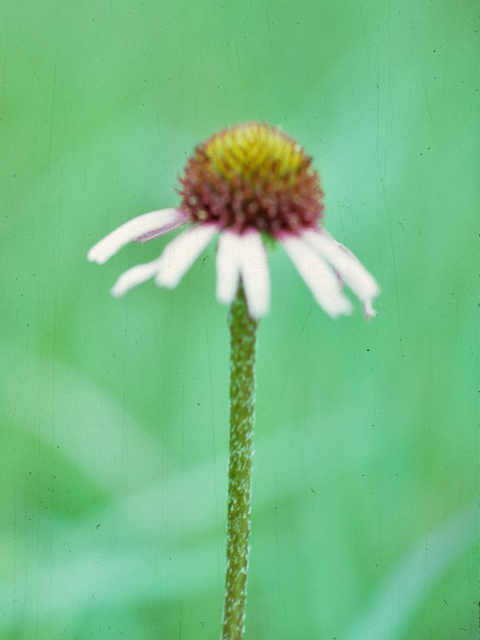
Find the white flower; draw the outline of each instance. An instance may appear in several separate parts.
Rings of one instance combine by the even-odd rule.
[[[151,262],[133,267],[120,276],[111,291],[115,297],[119,297],[135,286],[153,278],[158,286],[173,289],[215,236],[219,235],[216,259],[217,281],[216,296],[221,303],[231,304],[235,298],[241,280],[245,293],[249,312],[252,318],[257,319],[268,314],[270,305],[270,285],[266,247],[258,230],[249,225],[240,233],[213,221],[189,226],[167,245],[160,257]],[[367,319],[375,315],[371,302],[380,292],[378,284],[356,257],[321,227],[313,228],[309,227],[296,234],[283,231],[277,233],[276,238],[282,245],[319,305],[333,318],[352,313],[353,305],[343,292],[343,284],[347,285],[360,300]],[[102,264],[133,239],[143,241],[161,236],[188,223],[188,217],[180,209],[165,209],[145,214],[131,220],[108,235],[94,246],[88,253],[88,260]]]
[[[261,234],[281,243],[320,306],[333,318],[352,312],[353,305],[343,292],[343,284],[347,285],[360,300],[367,320],[376,314],[371,304],[380,290],[375,280],[350,251],[333,239],[320,225],[323,209],[323,195],[318,174],[312,167],[312,160],[294,140],[275,128],[253,122],[235,126],[214,135],[195,149],[180,180],[182,201],[179,208],[171,208],[144,214],[126,223],[108,235],[89,251],[88,259],[102,264],[130,241],[147,241],[188,225],[164,250],[159,258],[149,263],[136,266],[124,273],[112,288],[112,295],[119,297],[135,286],[153,277],[157,285],[172,289],[176,286],[194,262],[215,236],[219,235],[216,263],[217,275],[217,299],[224,304],[233,303],[241,282],[244,291],[250,316],[257,319],[268,314],[270,305],[270,286],[266,247]]]

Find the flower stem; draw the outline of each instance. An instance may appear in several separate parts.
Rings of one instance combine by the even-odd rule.
[[[249,546],[251,496],[251,473],[252,467],[255,390],[255,342],[257,323],[249,317],[243,290],[240,285],[238,294],[230,309],[229,320],[231,336],[230,407],[230,446],[229,469],[226,580],[222,640],[242,640],[244,631],[245,620],[246,589]]]

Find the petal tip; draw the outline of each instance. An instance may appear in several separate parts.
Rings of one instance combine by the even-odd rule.
[[[364,316],[367,323],[373,318],[377,317],[378,314],[376,310],[372,307],[371,303],[366,303],[362,305],[363,309]]]
[[[343,297],[342,301],[337,303],[333,309],[329,309],[325,306],[321,305],[324,310],[331,318],[336,320],[343,316],[349,316],[353,314],[354,308],[352,304],[348,298]]]
[[[95,245],[95,246],[91,248],[87,254],[87,260],[90,262],[94,262],[98,264],[103,264],[108,260],[104,256],[102,252],[98,250],[98,245]]]
[[[173,290],[179,282],[175,277],[175,279],[167,272],[160,270],[155,277],[154,282],[158,287],[165,288],[169,290]]]
[[[114,298],[118,299],[122,297],[124,297],[123,296],[125,292],[114,286],[114,287],[111,288],[110,293]]]
[[[251,315],[252,319],[257,321],[269,315],[270,311],[270,305],[265,305],[265,307],[260,309],[249,310],[249,314]]]

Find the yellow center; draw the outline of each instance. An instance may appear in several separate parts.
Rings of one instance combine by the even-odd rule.
[[[290,186],[295,180],[296,174],[305,164],[306,157],[299,145],[276,129],[255,123],[248,123],[227,130],[212,137],[204,147],[204,152],[220,175],[229,181],[235,176],[240,176],[245,180],[257,179],[264,180],[286,180],[286,186]]]

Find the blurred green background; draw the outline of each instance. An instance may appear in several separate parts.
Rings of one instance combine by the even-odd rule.
[[[445,0],[309,2],[156,0],[4,2],[0,30],[1,231],[0,540],[0,640],[116,638],[201,640],[219,637],[224,575],[228,409],[228,310],[216,303],[213,244],[172,293],[147,283],[116,301],[108,291],[124,269],[157,256],[170,237],[126,248],[103,267],[87,263],[86,252],[99,239],[134,215],[177,204],[176,181],[193,146],[222,127],[251,119],[280,125],[313,156],[326,192],[326,227],[358,256],[382,285],[377,318],[367,325],[358,306],[353,317],[332,321],[320,310],[281,248],[271,251],[272,311],[259,328],[253,520],[246,640],[476,640],[478,632],[477,514],[478,456],[474,387],[478,353],[474,327],[478,186],[478,9],[473,2]]]

